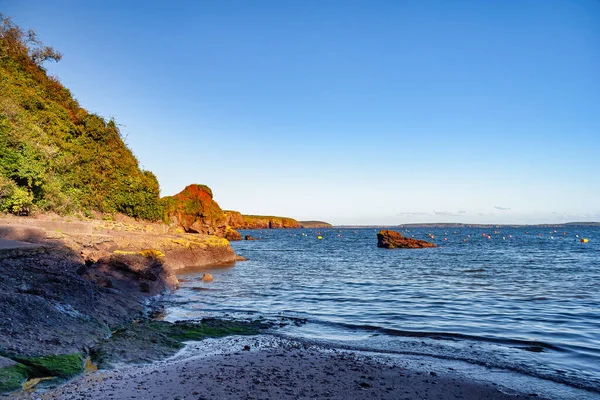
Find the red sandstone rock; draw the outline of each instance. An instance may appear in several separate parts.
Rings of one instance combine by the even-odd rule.
[[[299,222],[291,218],[270,216],[250,215],[243,215],[236,211],[225,211],[228,225],[235,229],[278,229],[297,228],[301,228],[302,226]]]
[[[211,189],[204,185],[193,184],[188,186],[181,192],[171,197],[164,198],[167,213],[172,225],[180,227],[186,232],[191,233],[200,233],[217,235],[223,237],[227,226],[227,219],[223,211],[213,199],[213,195]]]
[[[237,241],[242,240],[242,238],[241,234],[229,226],[227,226],[224,234],[224,238],[230,241]]]
[[[398,232],[391,230],[381,230],[377,235],[378,241],[377,246],[379,247],[391,249],[398,248],[417,248],[436,247],[436,245],[432,243],[420,240],[409,238],[404,237]]]

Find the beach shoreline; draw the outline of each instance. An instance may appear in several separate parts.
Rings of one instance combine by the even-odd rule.
[[[115,369],[88,373],[57,387],[14,394],[11,399],[29,399],[123,399],[290,399],[320,398],[341,399],[417,399],[514,400],[547,398],[538,393],[522,393],[515,389],[492,382],[477,379],[424,357],[390,357],[315,345],[302,341],[279,338],[271,335],[262,335],[253,337],[232,337],[192,342],[176,355],[166,360],[149,364],[133,365],[122,365]]]

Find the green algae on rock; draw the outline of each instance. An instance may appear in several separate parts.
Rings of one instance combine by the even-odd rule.
[[[145,363],[165,358],[172,355],[184,346],[183,342],[211,338],[215,338],[233,335],[257,335],[272,325],[261,321],[228,320],[212,319],[204,319],[200,321],[183,321],[172,323],[164,321],[148,321],[135,324],[114,333],[112,337],[94,348],[91,352],[92,359],[101,368],[108,368],[114,363]]]
[[[27,367],[21,364],[16,363],[14,364],[0,369],[0,394],[15,391],[21,388],[21,385],[27,380],[29,375],[29,371]]]
[[[84,366],[85,356],[81,353],[72,353],[74,354],[53,355],[49,355],[37,357],[12,357],[18,362],[28,367],[30,377],[53,376],[63,378],[69,378],[84,372]]]

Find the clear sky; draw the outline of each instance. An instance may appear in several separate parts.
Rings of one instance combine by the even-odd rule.
[[[399,1],[306,0],[288,1],[96,1],[0,0],[0,10],[24,27],[36,29],[42,40],[65,54],[61,63],[47,65],[49,73],[57,75],[86,109],[108,118],[114,117],[141,165],[157,174],[164,195],[175,194],[191,183],[209,184],[222,208],[254,214],[284,215],[301,219],[322,219],[337,224],[387,224],[442,221],[514,223],[600,220],[600,2],[595,0]]]

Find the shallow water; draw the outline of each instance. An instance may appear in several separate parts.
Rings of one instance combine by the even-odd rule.
[[[376,248],[376,229],[276,230],[246,232],[262,240],[231,243],[237,253],[250,259],[233,267],[209,269],[215,278],[210,284],[200,281],[201,272],[191,272],[183,276],[182,288],[169,298],[167,317],[171,320],[229,315],[257,315],[269,318],[283,316],[307,320],[305,324],[291,325],[281,330],[280,334],[330,342],[361,349],[393,353],[434,355],[445,359],[460,360],[583,388],[593,393],[600,393],[600,228],[572,227],[555,232],[553,228],[448,229],[416,229],[402,232],[407,236],[430,240],[439,245],[436,249],[389,250]],[[582,237],[588,238],[590,243],[579,243]],[[324,237],[317,240],[318,231]]]

